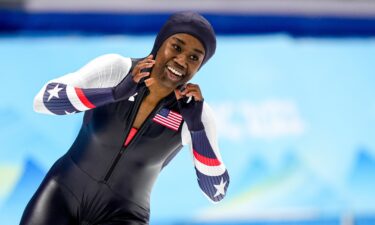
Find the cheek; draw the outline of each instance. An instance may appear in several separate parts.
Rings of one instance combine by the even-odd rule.
[[[191,78],[196,74],[199,68],[198,64],[194,65],[191,65],[189,69],[189,71]]]
[[[188,82],[189,81],[194,77],[196,73],[193,71],[189,71],[189,76],[186,76],[184,79],[184,83]],[[194,73],[191,73],[192,72]]]

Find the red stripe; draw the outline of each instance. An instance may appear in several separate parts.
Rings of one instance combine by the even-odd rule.
[[[181,118],[174,118],[170,116],[171,117],[166,118],[174,122],[179,123],[181,122]]]
[[[77,94],[77,95],[80,100],[86,107],[91,109],[97,107],[89,101],[83,92],[82,89],[78,88],[75,88],[75,90]]]
[[[221,163],[218,159],[214,158],[209,158],[202,155],[197,152],[198,151],[193,150],[194,157],[200,162],[208,166],[219,166]]]
[[[167,116],[167,117],[164,118],[172,119],[178,121],[182,120],[182,116],[180,114],[172,113],[174,112],[169,112]]]
[[[153,121],[165,126],[176,131],[177,131],[179,126],[174,126],[170,124],[160,120],[157,120],[159,119],[155,117],[154,116]]]
[[[170,114],[173,115],[173,116],[181,119],[182,118],[181,114],[175,113],[177,112],[170,111]]]
[[[136,128],[132,127],[129,133],[125,142],[124,146],[127,146],[132,139],[133,139],[138,130]]]

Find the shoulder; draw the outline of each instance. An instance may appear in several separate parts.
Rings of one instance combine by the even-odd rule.
[[[105,54],[97,57],[92,61],[99,64],[100,64],[116,66],[124,68],[131,68],[132,64],[132,61],[130,57],[125,57],[119,54],[113,53],[109,53],[111,54]]]

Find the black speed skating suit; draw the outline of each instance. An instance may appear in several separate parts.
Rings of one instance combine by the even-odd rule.
[[[221,160],[209,119],[210,112],[207,104],[203,108],[202,120],[206,129],[197,133],[189,132],[182,118],[174,93],[163,99],[151,113],[139,130],[128,144],[124,144],[130,132],[139,107],[143,99],[148,93],[147,87],[141,83],[130,88],[131,93],[123,99],[114,99],[112,89],[117,85],[127,79],[136,61],[118,55],[108,54],[97,58],[78,71],[48,82],[35,98],[34,107],[36,111],[52,114],[69,114],[86,110],[81,128],[75,141],[67,153],[58,160],[49,171],[39,188],[29,203],[24,213],[21,224],[48,224],[52,225],[67,224],[148,224],[149,218],[149,204],[152,187],[158,175],[162,169],[178,152],[184,144],[191,144],[194,155],[194,163],[201,189],[212,201],[218,201],[223,198],[229,183],[229,177],[224,165]],[[167,121],[165,123],[155,120],[162,112]],[[177,117],[170,118],[166,113],[174,113]]]

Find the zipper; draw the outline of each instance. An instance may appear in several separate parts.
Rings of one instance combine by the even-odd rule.
[[[163,105],[168,105],[173,100],[163,99],[158,103],[154,109],[147,117],[145,121],[141,126],[139,130],[138,130],[136,134],[132,139],[126,148],[129,148],[136,143],[136,141],[144,132],[144,131],[148,126],[151,123],[150,118],[153,118],[157,112],[161,109]]]
[[[137,132],[135,136],[132,139],[128,145],[127,148],[130,148],[136,141],[138,137],[142,135],[150,122],[150,118],[154,117],[156,112],[158,112],[162,107],[162,103],[164,101],[159,102],[152,112],[148,115],[144,123]]]
[[[137,138],[142,135],[144,131],[150,122],[150,118],[151,118],[161,109],[164,104],[167,104],[173,100],[166,101],[166,99],[161,100],[154,109],[148,116],[145,121],[127,146],[122,145],[121,149],[120,150],[115,159],[111,165],[110,168],[106,174],[104,180],[104,184],[105,182],[106,184],[110,177],[119,161],[126,149],[130,147],[135,143]],[[131,129],[137,113],[146,91],[147,91],[147,87],[146,90],[142,90],[136,103],[133,108],[130,118],[131,120],[131,124],[128,128],[125,133],[126,133],[123,143],[125,143],[125,141],[130,132]]]
[[[130,117],[130,125],[127,129],[125,133],[126,134],[124,139],[123,142],[122,146],[115,159],[111,165],[104,178],[104,183],[106,183],[110,177],[113,172],[114,169],[118,163],[121,157],[124,152],[126,147],[124,145],[126,139],[129,134],[133,123],[134,123],[135,117],[137,113],[141,103],[147,90],[145,87],[144,89],[140,90],[140,94],[139,94],[135,104],[133,107]]]

